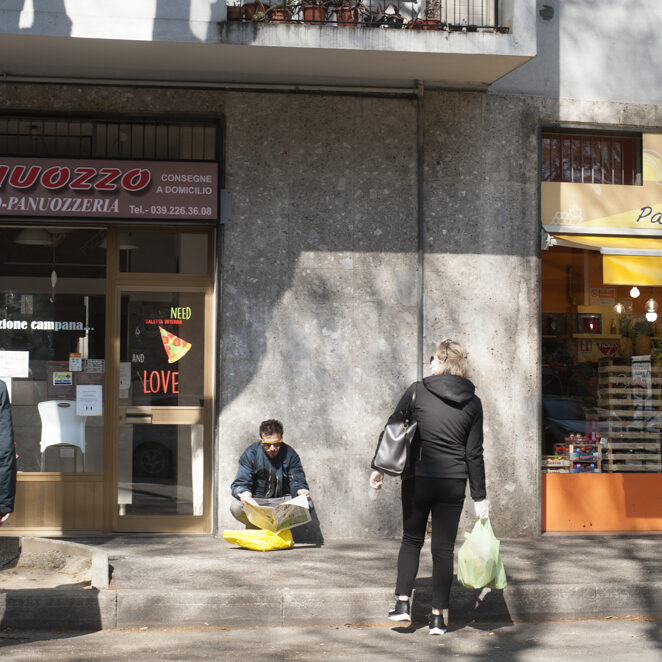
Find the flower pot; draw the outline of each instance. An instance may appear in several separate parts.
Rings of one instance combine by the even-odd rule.
[[[243,16],[243,8],[240,6],[227,6],[227,16],[228,20],[241,20]]]
[[[243,5],[243,14],[246,20],[252,20],[257,12],[262,12],[260,13],[265,14],[268,8],[268,5],[265,5],[260,2],[251,2]]]
[[[419,30],[439,30],[441,23],[439,19],[434,19],[426,18],[424,19],[418,19],[411,23],[412,29]]]
[[[358,22],[358,18],[359,14],[358,9],[343,6],[335,9],[337,25],[341,27],[355,27]]]
[[[275,7],[267,11],[267,17],[270,22],[290,22],[292,17],[290,10],[282,8]]]
[[[325,24],[326,20],[327,8],[319,5],[304,5],[302,9],[304,23],[309,23],[313,25],[321,25]]]

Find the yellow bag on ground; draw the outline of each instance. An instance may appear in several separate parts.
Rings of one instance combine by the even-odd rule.
[[[267,551],[290,548],[294,545],[292,534],[289,529],[276,533],[271,531],[258,529],[248,529],[244,530],[223,530],[223,537],[226,541],[244,548],[260,551]]]

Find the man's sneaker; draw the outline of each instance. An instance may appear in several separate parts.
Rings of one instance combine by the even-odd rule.
[[[446,633],[446,628],[443,616],[442,614],[431,614],[429,624],[429,635],[441,635]]]
[[[388,619],[395,621],[411,621],[409,610],[409,600],[405,601],[396,599],[395,605],[393,609],[389,610],[389,614]]]

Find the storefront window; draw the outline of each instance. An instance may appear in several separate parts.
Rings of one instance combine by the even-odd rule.
[[[151,231],[120,232],[120,271],[136,273],[191,274],[206,274],[209,269],[209,235],[205,233],[195,233]]]
[[[0,228],[0,376],[9,386],[18,458],[18,470],[24,472],[103,472],[104,414],[103,410],[105,325],[105,231],[92,230]]]
[[[630,275],[631,282],[618,282],[607,258],[601,251],[555,246],[542,253],[542,277],[543,473],[659,473],[662,469],[661,443],[662,437],[662,323],[658,315],[658,303],[662,303],[662,287],[636,266],[637,256],[621,256],[620,277],[631,267],[630,274],[640,274],[641,281]]]

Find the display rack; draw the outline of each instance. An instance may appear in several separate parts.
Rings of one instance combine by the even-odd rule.
[[[644,373],[633,374],[632,360],[615,358],[601,360],[598,368],[599,384],[598,388],[599,424],[600,434],[606,445],[603,460],[603,470],[613,472],[662,472],[661,444],[662,440],[662,367],[656,366],[646,367]]]

